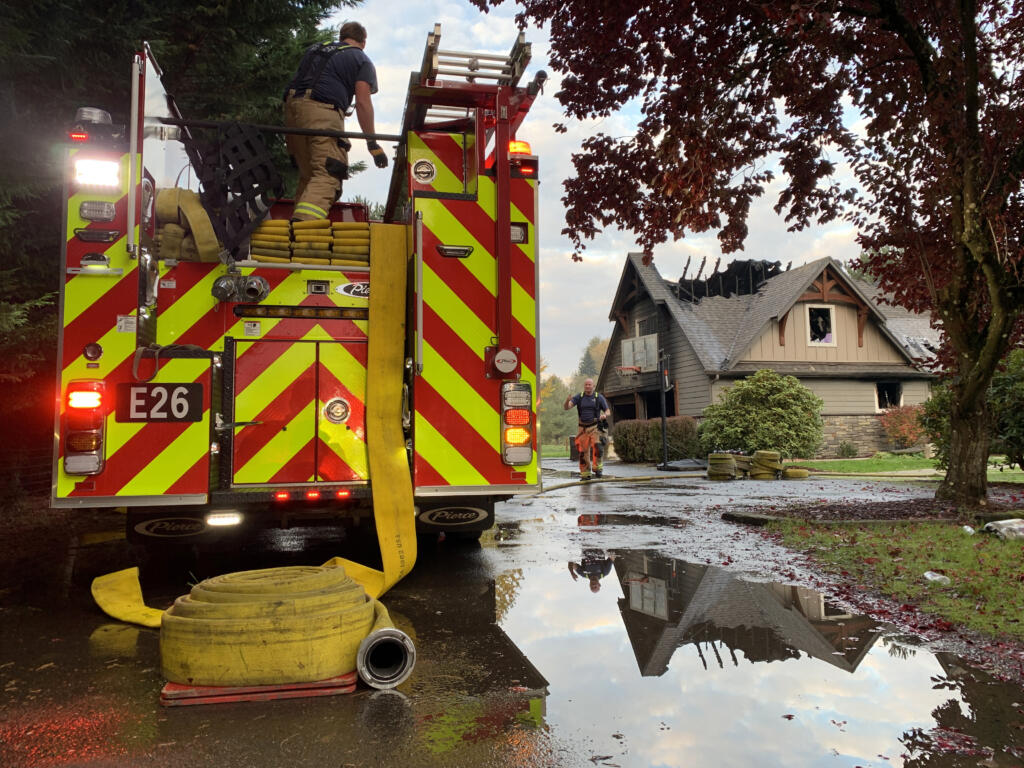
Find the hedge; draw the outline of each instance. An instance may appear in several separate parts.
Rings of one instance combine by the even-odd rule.
[[[618,421],[612,426],[611,435],[617,456],[624,462],[640,462],[661,461],[663,457],[663,449],[661,433],[662,418],[645,420],[626,420]],[[666,421],[669,460],[698,457],[700,453],[695,419],[688,416],[668,417]]]

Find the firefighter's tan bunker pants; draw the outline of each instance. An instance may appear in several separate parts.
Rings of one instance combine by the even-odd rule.
[[[296,204],[293,218],[300,220],[325,219],[333,203],[338,199],[342,186],[342,180],[329,172],[328,166],[347,165],[347,153],[340,147],[337,138],[286,134],[287,151],[295,158],[300,175],[295,197]],[[344,131],[344,122],[342,113],[332,105],[314,100],[307,95],[302,97],[288,96],[285,103],[285,126],[321,130]]]

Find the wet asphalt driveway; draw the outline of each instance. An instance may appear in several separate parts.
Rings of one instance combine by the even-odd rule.
[[[841,479],[713,484],[696,477],[663,477],[643,482],[572,485],[499,507],[497,527],[477,547],[446,543],[421,548],[415,572],[384,597],[398,625],[412,635],[418,650],[417,670],[398,690],[295,700],[164,709],[160,705],[158,632],[109,622],[91,603],[87,586],[91,577],[131,563],[124,541],[93,536],[46,553],[32,579],[0,592],[0,765],[9,766],[734,766],[1018,766],[1024,764],[1024,689],[992,680],[950,653],[930,651],[916,638],[826,599],[829,585],[758,531],[720,520],[727,509],[770,505],[788,497],[874,501],[932,495],[933,485]],[[234,557],[228,570],[321,561],[350,550],[335,529],[274,531],[269,553]],[[194,578],[219,570],[218,561],[174,562],[167,576],[144,581],[149,604],[164,606]],[[544,482],[550,488],[568,480],[569,461],[554,461]],[[608,474],[653,473],[614,465]]]

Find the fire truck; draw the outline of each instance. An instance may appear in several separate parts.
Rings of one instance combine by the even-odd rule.
[[[411,74],[400,134],[371,137],[394,142],[395,160],[383,219],[370,222],[366,206],[341,202],[333,205],[318,254],[282,236],[277,256],[261,256],[253,244],[292,214],[264,138],[281,127],[185,120],[163,86],[160,69],[147,45],[134,57],[128,122],[120,131],[102,109],[79,109],[66,146],[66,206],[52,492],[53,507],[123,507],[128,537],[135,542],[239,536],[267,527],[331,520],[353,523],[379,516],[382,505],[396,508],[401,525],[473,538],[493,524],[495,502],[540,489],[536,411],[538,364],[537,157],[515,136],[545,80],[543,71],[521,87],[531,50],[521,33],[509,55],[442,50],[439,25],[429,34],[420,70]]]

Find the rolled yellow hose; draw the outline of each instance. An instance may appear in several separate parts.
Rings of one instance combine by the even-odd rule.
[[[368,598],[362,586],[353,581],[340,566],[294,566],[224,574],[201,582],[163,614],[160,642],[163,673],[168,681],[189,685],[237,686],[310,682],[332,678],[355,671],[358,646],[371,632],[392,627],[387,611],[378,601]]]

